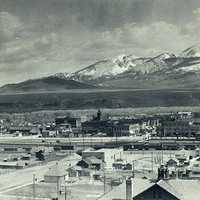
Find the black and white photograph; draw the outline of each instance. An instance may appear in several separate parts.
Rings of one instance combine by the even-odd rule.
[[[200,0],[0,0],[0,200],[200,200]]]

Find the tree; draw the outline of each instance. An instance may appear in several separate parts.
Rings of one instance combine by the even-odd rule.
[[[45,160],[45,158],[42,150],[39,150],[39,151],[35,153],[36,158],[41,161]]]

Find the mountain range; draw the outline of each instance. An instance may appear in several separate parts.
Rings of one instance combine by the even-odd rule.
[[[107,59],[101,60],[82,69],[72,73],[58,73],[54,75],[37,79],[29,80],[15,84],[7,84],[0,88],[0,93],[15,92],[26,92],[49,91],[53,91],[73,89],[97,89],[101,88],[116,89],[170,89],[179,88],[183,89],[188,88],[200,88],[200,45],[195,45],[184,50],[177,55],[167,52],[151,57],[137,57],[133,55],[121,55],[113,59]]]

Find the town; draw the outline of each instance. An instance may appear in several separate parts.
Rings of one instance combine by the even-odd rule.
[[[89,199],[93,200],[98,199],[112,200],[120,199],[127,200],[144,199],[148,197],[148,199],[162,199],[162,196],[167,196],[169,200],[179,199],[181,200],[188,195],[188,200],[195,199],[187,194],[187,185],[194,184],[194,190],[199,187],[200,171],[200,113],[180,111],[182,112],[133,115],[112,115],[104,114],[103,110],[99,109],[92,115],[76,115],[71,114],[51,116],[44,119],[37,119],[28,117],[24,114],[1,114],[0,160],[0,172],[2,176],[6,177],[6,181],[2,179],[0,190],[2,197],[6,198],[49,199]],[[20,180],[22,173],[26,177]],[[191,194],[198,192],[198,189]]]
[[[200,0],[0,0],[0,200],[200,200],[200,11]]]

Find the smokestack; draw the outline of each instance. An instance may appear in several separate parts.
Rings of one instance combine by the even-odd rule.
[[[126,181],[126,200],[132,200],[132,194],[133,190],[132,183],[133,183],[132,179],[133,181],[132,177],[129,177]]]

